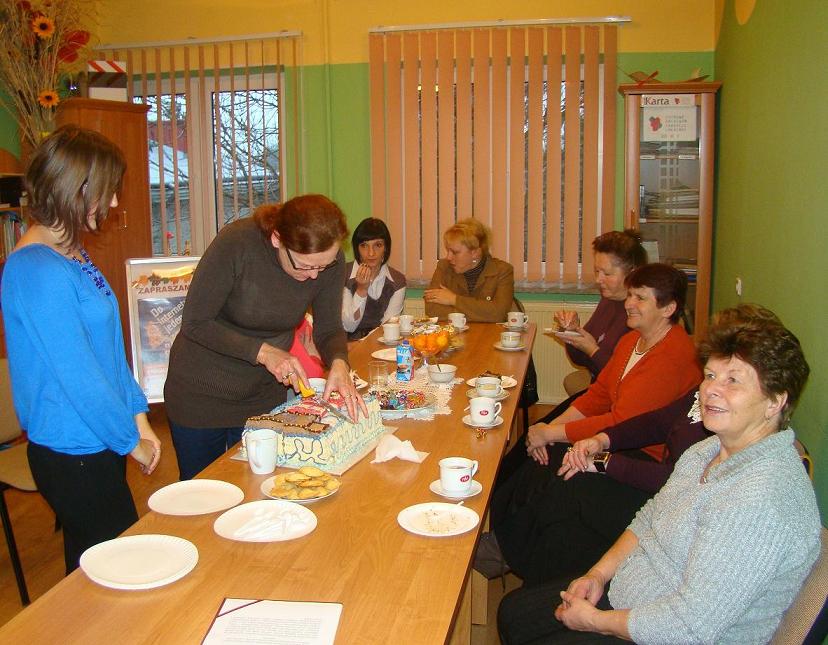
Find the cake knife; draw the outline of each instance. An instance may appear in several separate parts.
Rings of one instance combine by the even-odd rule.
[[[338,418],[345,421],[353,424],[354,422],[348,415],[344,413],[337,407],[329,402],[325,400],[321,397],[315,397],[314,400],[324,407],[332,414]]]

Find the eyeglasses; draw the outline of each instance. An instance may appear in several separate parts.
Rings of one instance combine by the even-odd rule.
[[[320,266],[297,266],[290,251],[287,247],[283,247],[286,253],[290,263],[293,269],[299,271],[323,271],[334,266],[337,262],[336,257],[333,261],[326,265]]]

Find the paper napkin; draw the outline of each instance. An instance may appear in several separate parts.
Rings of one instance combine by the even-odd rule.
[[[391,434],[386,434],[380,440],[376,448],[375,459],[370,463],[381,463],[396,458],[417,463],[421,463],[430,454],[427,452],[417,451],[413,446],[410,440],[402,441]]]

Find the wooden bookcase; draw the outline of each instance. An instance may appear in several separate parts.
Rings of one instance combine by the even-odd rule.
[[[712,258],[715,122],[716,94],[722,84],[718,82],[625,84],[618,87],[625,100],[625,226],[639,230],[651,249],[658,249],[658,260],[683,269],[688,274],[689,286],[686,313],[691,330],[698,336],[705,330],[709,317]]]
[[[114,101],[74,98],[61,102],[57,114],[58,125],[73,123],[99,132],[119,146],[126,158],[127,166],[121,191],[118,195],[119,206],[111,211],[99,234],[87,236],[84,243],[94,261],[111,285],[118,300],[128,360],[131,356],[131,349],[125,264],[126,259],[152,256],[149,184],[147,124],[146,115],[148,109],[145,105]]]

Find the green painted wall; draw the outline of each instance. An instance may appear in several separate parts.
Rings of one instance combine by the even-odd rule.
[[[737,24],[731,3],[727,3],[720,39],[716,51],[717,76],[723,83],[720,99],[717,217],[715,245],[714,309],[738,303],[734,285],[738,275],[744,282],[743,301],[761,303],[776,312],[801,341],[811,367],[811,377],[792,424],[812,454],[816,465],[815,486],[824,518],[828,517],[828,354],[828,265],[825,246],[828,241],[828,182],[825,169],[825,152],[828,147],[828,122],[825,117],[828,100],[828,86],[824,83],[828,48],[825,27],[828,23],[828,4],[822,0],[800,0],[796,3],[760,1],[746,25]]]

